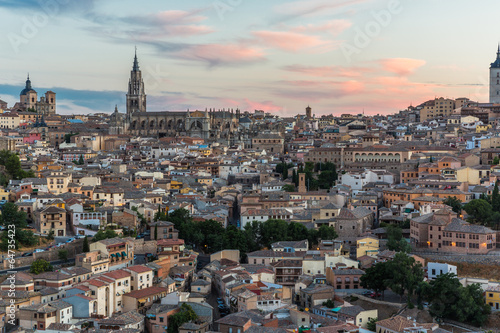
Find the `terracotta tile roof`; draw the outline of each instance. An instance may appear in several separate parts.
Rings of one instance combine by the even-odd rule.
[[[110,271],[112,272],[103,273],[104,276],[114,279],[120,279],[128,277],[132,276],[131,275],[131,273],[122,269],[118,269],[120,270]]]
[[[152,272],[152,269],[146,266],[142,265],[136,265],[126,268],[129,270],[137,273]]]
[[[167,291],[167,288],[157,287],[151,287],[143,289],[132,291],[123,295],[126,296],[136,298],[142,298],[162,293]]]

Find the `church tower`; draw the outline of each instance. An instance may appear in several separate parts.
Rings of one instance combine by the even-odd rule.
[[[496,62],[491,63],[490,70],[490,103],[500,104],[500,44],[499,44],[497,53],[497,57],[495,61]]]
[[[133,68],[131,72],[131,76],[129,82],[127,97],[127,103],[126,107],[127,117],[130,122],[131,115],[135,112],[146,112],[146,96],[144,87],[144,83],[141,72],[139,68],[137,57],[137,53],[136,51],[133,64]]]

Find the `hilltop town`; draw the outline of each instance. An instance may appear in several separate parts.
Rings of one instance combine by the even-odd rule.
[[[0,183],[2,274],[0,289],[0,325],[10,332],[138,332],[161,333],[359,332],[398,333],[485,332],[500,326],[500,284],[498,278],[500,243],[500,80],[500,52],[491,67],[491,100],[487,103],[461,98],[436,97],[390,115],[341,114],[316,116],[312,106],[303,106],[296,116],[282,117],[261,110],[217,109],[148,112],[146,90],[137,55],[133,61],[124,111],[78,115],[58,115],[56,92],[48,91],[40,98],[29,76],[16,104],[10,105],[0,100]],[[469,264],[477,268],[473,273],[463,269]]]

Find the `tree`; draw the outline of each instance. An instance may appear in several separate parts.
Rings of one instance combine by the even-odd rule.
[[[494,212],[500,212],[500,195],[499,193],[498,180],[495,184],[493,192],[492,191],[491,202],[492,208]]]
[[[52,228],[49,231],[48,235],[47,233],[47,240],[51,241],[54,240],[54,235],[55,233],[53,229]]]
[[[286,192],[294,192],[295,190],[295,185],[291,184],[286,184],[282,186],[282,190]]]
[[[458,214],[460,214],[462,209],[462,202],[455,196],[452,197],[450,196],[444,200],[443,203],[451,207],[454,212]]]
[[[323,306],[330,308],[334,308],[335,306],[335,304],[333,300],[332,299],[328,299],[327,301],[322,303]]]
[[[67,261],[68,259],[68,251],[65,249],[60,249],[58,252],[58,257],[60,260]]]
[[[495,156],[492,163],[493,165],[497,165],[500,164],[500,158],[497,156]]]
[[[337,238],[338,236],[337,232],[336,232],[335,228],[327,225],[321,225],[318,230],[318,238],[320,238],[322,240],[332,240]]]
[[[30,268],[30,273],[37,275],[48,271],[53,271],[53,268],[51,264],[47,261],[43,259],[36,259],[32,264]]]
[[[80,154],[80,156],[78,162],[79,165],[83,165],[85,164],[84,161],[83,154]]]
[[[158,238],[158,226],[159,225],[155,224],[154,233],[154,239],[157,240]]]
[[[481,326],[485,322],[490,311],[490,307],[485,303],[481,287],[477,284],[470,285],[464,288],[454,273],[448,273],[440,275],[430,282],[426,296],[428,300],[431,304],[429,310],[430,314],[438,320],[447,319],[456,320],[462,322],[468,322],[474,325]]]
[[[100,230],[93,236],[92,241],[95,242],[105,239],[118,237],[118,235],[115,231],[110,229],[106,229],[105,231],[101,230]]]
[[[83,242],[82,252],[85,253],[89,252],[90,250],[89,244],[87,236],[85,236]]]
[[[416,262],[414,258],[409,256],[405,253],[396,253],[396,254],[393,260],[388,262],[387,270],[388,274],[387,282],[388,287],[402,298],[406,291],[408,292],[408,304],[411,304],[411,297],[415,291],[420,282],[423,281],[424,272],[420,263]]]
[[[409,253],[411,251],[411,247],[409,243],[403,238],[402,234],[402,230],[399,226],[389,225],[386,227],[386,231],[388,239],[387,246],[389,250],[394,251],[401,252],[405,252]]]
[[[31,230],[26,230],[27,224],[25,212],[19,210],[17,205],[9,202],[2,207],[0,218],[0,223],[5,229],[1,237],[2,241],[0,248],[3,250],[8,250],[9,239],[14,239],[16,249],[22,246],[32,246],[36,244],[38,240]]]
[[[34,177],[34,173],[32,170],[28,171],[24,171],[22,168],[19,157],[16,153],[11,152],[7,150],[2,150],[0,153],[0,165],[3,165],[5,168],[5,174],[2,180],[4,186],[8,185],[8,179],[20,180],[24,178],[30,178]]]
[[[176,333],[179,331],[179,327],[184,323],[196,320],[198,317],[190,305],[183,303],[180,308],[179,312],[173,315],[168,318],[169,323],[167,331],[169,333]]]
[[[470,217],[469,218],[470,222],[478,224],[486,225],[493,214],[493,210],[491,205],[487,201],[480,199],[474,199],[467,203],[464,207],[464,209]]]
[[[367,324],[367,329],[370,331],[375,332],[376,330],[376,323],[378,320],[378,318],[370,318]]]
[[[388,271],[388,262],[381,262],[374,265],[366,270],[364,275],[362,275],[360,279],[361,281],[361,285],[363,288],[372,290],[378,293],[383,293],[388,287],[388,276],[392,273]]]

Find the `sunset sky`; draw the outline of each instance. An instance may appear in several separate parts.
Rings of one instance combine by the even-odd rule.
[[[439,96],[452,98],[466,97],[487,103],[489,64],[494,61],[500,34],[498,15],[500,2],[492,0],[473,1],[459,0],[316,0],[291,1],[248,0],[184,1],[162,0],[133,1],[123,0],[0,0],[1,56],[0,97],[11,105],[17,101],[29,71],[33,87],[40,94],[50,89],[57,93],[59,114],[112,112],[116,103],[121,112],[125,112],[125,96],[136,45],[140,65],[145,79],[149,111],[218,108],[262,109],[281,116],[302,113],[309,104],[316,115],[349,113],[388,114]]]

